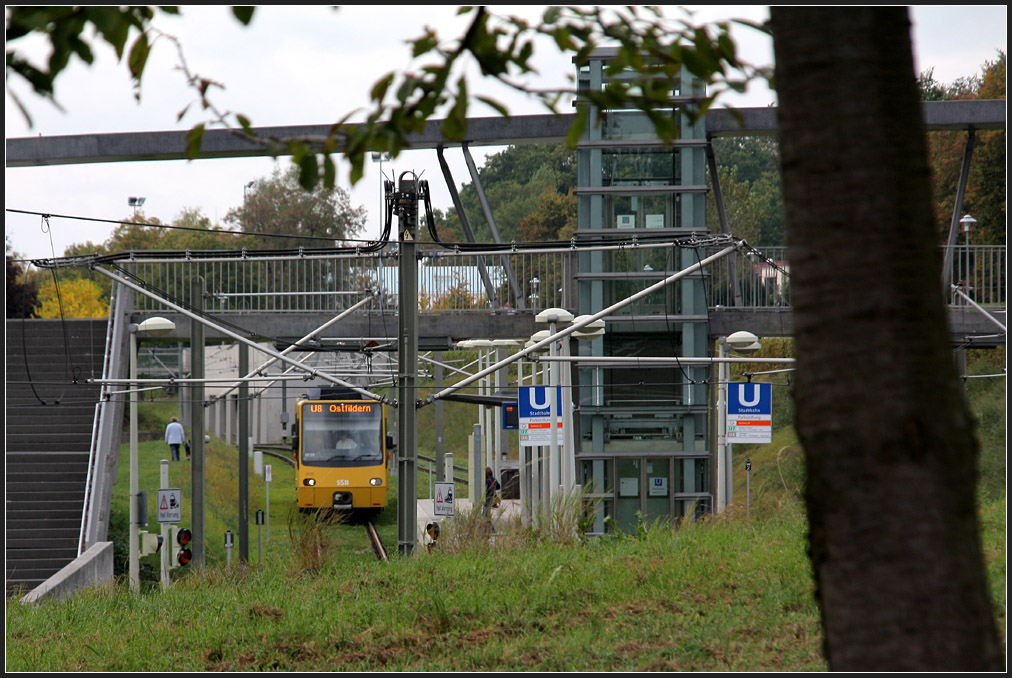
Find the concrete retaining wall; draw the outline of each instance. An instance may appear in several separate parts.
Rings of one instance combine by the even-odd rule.
[[[66,599],[76,592],[90,586],[110,584],[113,579],[113,541],[96,543],[83,554],[26,595],[20,601],[24,603],[32,603],[45,598]]]

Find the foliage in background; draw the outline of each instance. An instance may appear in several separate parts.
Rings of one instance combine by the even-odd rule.
[[[571,192],[577,185],[575,152],[563,145],[533,144],[509,147],[487,158],[479,173],[481,183],[489,202],[497,228],[504,242],[568,239],[575,232],[576,202]],[[461,203],[478,242],[492,242],[491,231],[483,212],[475,186],[469,182],[459,187]],[[465,242],[464,232],[455,208],[451,207],[437,219],[437,228],[441,239],[447,242]]]
[[[73,278],[58,283],[52,279],[42,285],[38,295],[39,301],[38,318],[106,318],[108,314],[108,300],[103,298],[102,290],[97,283],[86,278]]]
[[[27,276],[21,265],[15,261],[16,255],[13,255],[9,238],[5,236],[6,283],[5,294],[6,318],[28,318],[35,317],[35,309],[38,303],[38,292],[35,282]]]
[[[962,213],[970,213],[977,221],[971,236],[974,244],[1006,244],[1007,160],[1006,130],[984,130],[977,131]],[[932,169],[935,215],[938,222],[939,242],[944,244],[947,240],[967,137],[967,132],[936,132],[928,134],[929,160]],[[979,74],[958,79],[951,83],[940,83],[933,78],[933,69],[924,70],[917,79],[924,101],[988,99],[1005,99],[1007,82],[1006,69],[1006,53],[999,49],[994,60],[985,62]]]
[[[258,248],[283,247],[332,247],[339,241],[355,237],[365,224],[366,212],[363,207],[352,207],[348,192],[339,187],[327,188],[320,184],[311,190],[305,190],[299,185],[297,168],[291,167],[284,171],[276,166],[271,177],[257,180],[245,193],[242,206],[230,210],[225,217],[225,222],[246,233],[258,236]],[[262,238],[270,235],[290,236],[285,238]]]
[[[713,138],[712,143],[730,232],[754,246],[784,246],[784,216],[778,146],[775,136],[761,137],[737,137]],[[720,226],[713,190],[707,196],[707,225],[710,232],[720,232]],[[707,182],[712,187],[713,180],[708,171]]]

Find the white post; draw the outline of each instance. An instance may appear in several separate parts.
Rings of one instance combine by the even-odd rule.
[[[714,456],[715,464],[716,485],[715,489],[716,513],[722,513],[726,508],[726,493],[724,476],[726,471],[724,457],[726,445],[726,412],[727,364],[721,360],[717,365],[717,378],[718,384],[716,406],[717,443]],[[725,337],[718,337],[718,358],[722,359],[726,357],[726,342]]]
[[[549,385],[548,394],[550,410],[550,427],[549,494],[553,499],[558,493],[558,488],[560,480],[560,465],[558,441],[558,407],[557,403],[558,389],[558,368],[557,363],[553,362],[548,366],[549,372]],[[557,342],[553,341],[550,345],[550,356],[557,357]],[[555,322],[550,322],[550,335],[555,335],[557,331]]]
[[[493,467],[494,477],[501,482],[501,478],[500,463],[503,456],[504,449],[502,418],[503,408],[491,408],[494,426],[495,435],[494,446],[494,463]],[[493,393],[497,393],[502,391],[504,378],[504,372],[506,368],[502,368],[494,373],[494,386]],[[498,363],[503,360],[505,353],[505,349],[497,346],[492,349],[495,356],[495,362]]]
[[[135,593],[139,593],[139,550],[138,501],[139,489],[138,466],[138,429],[137,368],[137,324],[130,324],[130,362],[129,367],[131,386],[130,398],[129,453],[129,500],[128,576],[130,589]]]
[[[572,380],[572,364],[560,365],[563,409],[562,414],[563,436],[562,481],[567,492],[574,489],[577,477],[575,460],[578,442],[575,438],[575,428],[573,423]],[[562,357],[570,357],[570,337],[562,338]]]
[[[270,496],[269,492],[272,479],[272,465],[267,465],[264,467],[265,491],[266,535],[267,533],[266,540],[268,544],[270,540]]]
[[[169,537],[169,525],[166,523],[160,523],[162,543],[161,552],[161,583],[163,591],[167,591],[170,584],[169,568],[170,569],[169,555],[172,550]],[[163,458],[160,462],[160,488],[169,488],[169,461]]]

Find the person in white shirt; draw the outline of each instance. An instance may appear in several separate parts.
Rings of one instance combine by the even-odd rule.
[[[184,441],[185,435],[183,427],[178,421],[176,417],[173,417],[170,423],[167,425],[165,433],[165,441],[170,446],[172,461],[177,462],[180,460],[180,447]]]

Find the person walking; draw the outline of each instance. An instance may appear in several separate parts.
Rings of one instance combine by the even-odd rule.
[[[492,469],[486,466],[485,477],[485,490],[483,500],[483,506],[482,513],[486,516],[490,516],[492,508],[498,504],[498,497],[497,492],[501,487],[500,483],[495,478]]]
[[[185,437],[183,426],[179,423],[176,417],[172,417],[171,422],[167,425],[165,433],[165,440],[170,448],[172,461],[176,462],[180,461],[180,446],[183,444]]]

